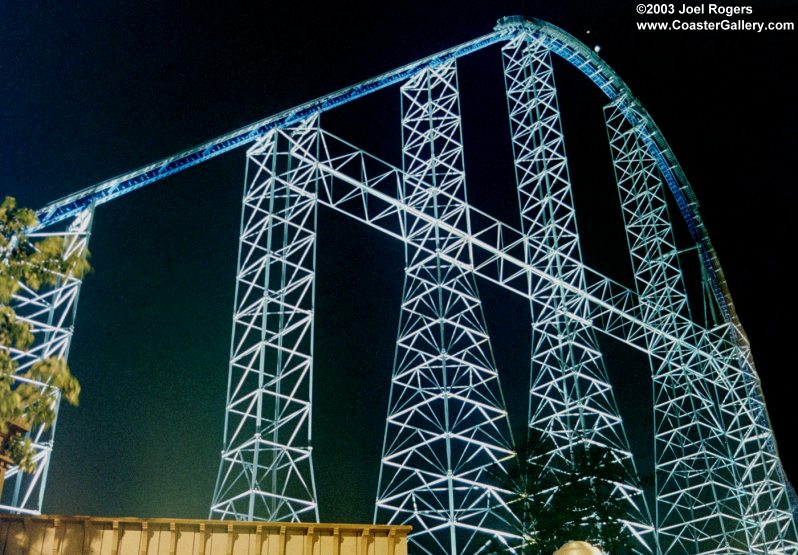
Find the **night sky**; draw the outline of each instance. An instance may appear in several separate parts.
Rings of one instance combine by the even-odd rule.
[[[793,268],[798,204],[794,167],[796,152],[796,32],[637,32],[635,2],[375,2],[352,6],[295,2],[223,3],[187,2],[50,2],[9,0],[0,2],[0,191],[35,209],[72,192],[169,155],[259,119],[491,31],[499,16],[519,14],[551,21],[600,51],[658,123],[692,183],[752,347],[787,472],[798,481],[798,452],[795,448],[793,375],[797,301]],[[241,149],[97,208],[91,243],[93,273],[84,281],[69,364],[83,385],[80,407],[61,410],[44,513],[206,518],[221,450],[244,159]],[[316,476],[322,521],[371,521],[402,286],[403,250],[398,242],[322,208],[319,220],[314,422]],[[557,77],[585,259],[590,266],[632,285],[601,112],[602,95],[571,68],[559,63]],[[493,47],[464,60],[459,67],[469,201],[518,228],[499,51]],[[480,282],[488,323],[514,426],[524,422],[528,376],[528,306],[524,300]],[[324,127],[393,163],[400,163],[399,90],[395,87],[323,117]],[[650,392],[646,359],[630,349],[602,339],[608,367],[643,471],[650,462]],[[798,20],[798,3],[793,1],[753,2],[753,20]]]

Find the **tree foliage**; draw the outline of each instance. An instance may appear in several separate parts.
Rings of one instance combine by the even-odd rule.
[[[81,278],[90,270],[87,251],[69,252],[63,237],[51,236],[34,241],[27,232],[37,224],[36,213],[29,209],[18,207],[14,198],[7,196],[0,206],[0,434],[8,434],[9,424],[16,423],[28,427],[52,424],[55,416],[55,401],[59,390],[64,398],[73,405],[77,405],[80,388],[78,381],[71,373],[63,357],[48,357],[37,361],[21,372],[13,354],[27,351],[34,345],[35,337],[29,323],[18,317],[12,305],[13,296],[24,286],[34,290],[56,286],[65,276]],[[0,446],[0,450],[22,469],[30,471],[34,469],[32,448],[29,440],[13,435],[5,445]],[[50,386],[43,388],[31,382],[46,383]]]
[[[629,478],[627,470],[609,449],[584,442],[578,442],[563,454],[563,459],[558,465],[548,465],[547,460],[556,451],[548,438],[532,433],[527,440],[516,445],[516,457],[504,473],[497,475],[501,487],[510,491],[513,495],[510,505],[516,519],[516,532],[522,539],[522,545],[513,551],[530,555],[549,555],[569,541],[580,540],[588,541],[600,547],[603,551],[614,555],[631,553],[632,536],[623,524],[629,505],[622,492],[615,484],[626,483]],[[496,546],[492,551],[496,553],[509,550]]]

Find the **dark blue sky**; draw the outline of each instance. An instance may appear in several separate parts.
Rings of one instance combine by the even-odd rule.
[[[647,33],[635,31],[634,2],[601,2],[375,2],[352,6],[262,2],[224,6],[200,2],[35,2],[11,1],[0,4],[0,163],[3,191],[34,207],[300,103],[490,31],[498,17],[516,13],[548,20],[600,50],[659,124],[694,187],[753,349],[788,471],[798,480],[792,413],[796,300],[791,262],[798,236],[794,224],[798,200],[793,169],[796,149],[796,33]],[[98,208],[91,244],[94,273],[84,282],[70,362],[83,385],[80,408],[62,410],[44,510],[55,513],[153,516],[206,517],[221,447],[244,156],[235,152]],[[338,215],[322,212],[319,229],[314,455],[323,521],[369,521],[372,513],[400,298],[403,250],[399,244]],[[586,261],[622,281],[628,272],[601,118],[599,94],[572,70],[558,66],[563,114]],[[473,203],[515,225],[515,205],[498,50],[492,49],[462,62],[461,74],[469,195]],[[525,419],[528,345],[526,303],[486,285],[482,291],[513,422]],[[323,118],[333,131],[396,163],[399,159],[398,91],[393,89]],[[645,359],[608,343],[608,362],[633,439],[645,436],[649,415]],[[764,20],[798,20],[796,2],[755,2],[755,16]],[[641,438],[641,461],[649,448]]]

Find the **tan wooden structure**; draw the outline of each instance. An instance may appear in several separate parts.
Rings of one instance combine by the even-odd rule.
[[[407,534],[411,531],[411,526],[245,522],[178,519],[153,519],[68,516],[37,516],[1,515],[0,520],[0,555],[408,555]]]

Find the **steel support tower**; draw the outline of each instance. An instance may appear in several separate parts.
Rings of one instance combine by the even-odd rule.
[[[498,534],[508,533],[512,514],[506,505],[509,494],[498,489],[493,474],[503,471],[500,462],[513,454],[508,420],[474,274],[445,260],[441,254],[466,252],[469,244],[436,224],[440,222],[469,231],[456,66],[453,60],[418,73],[401,87],[403,148],[403,200],[410,207],[431,217],[434,221],[406,220],[403,230],[407,237],[405,280],[374,521],[413,525],[411,536],[419,553],[472,553]]]
[[[18,363],[17,382],[26,378],[20,377],[37,361],[51,357],[67,358],[73,333],[73,327],[82,280],[73,276],[60,276],[55,286],[34,290],[23,284],[12,300],[11,305],[20,320],[27,323],[35,338],[32,348],[26,352],[10,347],[12,358]],[[54,405],[55,417],[50,427],[36,426],[26,434],[32,442],[36,470],[30,474],[19,471],[14,465],[6,471],[0,502],[0,509],[26,514],[37,514],[41,512],[50,460],[53,449],[60,397],[59,391],[55,397]],[[47,226],[29,234],[33,241],[47,237],[60,237],[64,242],[64,256],[79,255],[87,250],[93,215],[93,205],[89,204],[87,208],[83,209],[64,221]],[[53,387],[49,384],[41,382],[31,382],[44,391]]]
[[[702,552],[704,547],[726,551],[733,549],[724,540],[738,526],[733,517],[740,514],[740,500],[733,488],[733,464],[729,459],[714,385],[708,374],[712,372],[707,360],[694,359],[686,348],[649,336],[646,340],[649,350],[660,355],[659,360],[651,359],[654,389],[657,508],[660,541],[666,553],[674,549]],[[689,318],[689,308],[662,182],[654,160],[648,153],[635,128],[626,120],[618,105],[629,105],[630,99],[621,97],[605,108],[608,131],[636,287],[641,300],[647,307],[643,315],[652,326],[679,335],[684,333],[682,317]],[[738,505],[727,512],[721,503]]]
[[[533,320],[529,412],[529,429],[549,440],[551,451],[540,455],[547,470],[552,473],[565,472],[572,460],[575,447],[580,444],[608,449],[627,481],[611,484],[610,490],[627,501],[626,525],[638,541],[636,548],[643,553],[652,553],[652,524],[635,472],[631,451],[585,303],[574,291],[586,288],[577,226],[551,56],[544,39],[524,33],[513,39],[502,49],[522,230],[530,242],[543,248],[528,248],[528,261],[559,279],[555,281],[533,280],[529,285]]]
[[[319,521],[311,453],[311,412],[316,236],[316,205],[312,165],[297,162],[291,155],[293,144],[285,133],[274,130],[248,150],[247,183],[244,196],[226,411],[224,447],[211,509],[211,518],[230,518],[240,520]],[[289,131],[291,139],[300,142],[314,140],[314,120]]]
[[[711,358],[697,358],[686,345],[669,342],[648,333],[645,340],[651,356],[654,396],[657,512],[659,540],[664,553],[787,553],[796,546],[789,539],[791,526],[780,469],[768,443],[772,441],[764,412],[742,336],[731,323],[725,323],[714,347],[718,355]],[[645,320],[657,329],[688,339],[691,331],[686,324],[691,317],[662,178],[654,157],[645,145],[652,139],[643,125],[639,106],[634,99],[623,95],[605,107],[605,116],[635,280]]]
[[[637,539],[636,552],[667,554],[798,554],[798,538],[788,486],[780,463],[751,354],[689,182],[656,124],[616,73],[595,52],[565,32],[545,22],[513,17],[501,20],[492,33],[273,116],[140,169],[78,192],[40,209],[38,233],[65,233],[74,248],[84,248],[94,207],[245,144],[250,144],[242,219],[223,451],[210,515],[225,519],[318,520],[311,437],[316,217],[318,205],[338,211],[405,243],[406,271],[375,519],[413,523],[415,550],[449,555],[480,552],[492,537],[511,545],[513,536],[508,494],[489,479],[512,454],[507,418],[475,278],[503,287],[531,306],[532,340],[529,427],[550,437],[555,447],[545,455],[548,472],[560,472],[575,445],[600,445],[629,476],[615,485],[629,507],[624,523]],[[580,71],[608,98],[604,113],[634,281],[628,288],[583,264],[553,73],[552,53]],[[466,197],[456,60],[475,51],[504,43],[502,52],[521,220],[520,230],[469,205]],[[597,338],[602,335],[643,352],[650,362],[653,393],[656,504],[652,520],[633,476],[634,462]],[[402,85],[402,168],[383,161],[322,129],[316,115],[391,85]],[[22,365],[49,354],[67,354],[80,281],[65,279],[57,288],[39,293],[22,291],[14,301],[20,314],[34,324],[39,340],[31,353],[16,353]],[[53,430],[34,432],[42,464],[31,478],[9,470],[5,491],[14,498],[4,508],[21,512],[40,511]],[[697,318],[690,310],[680,258],[686,252],[698,254],[705,297],[717,319]],[[685,248],[674,240],[672,215],[683,219],[691,241]],[[71,224],[67,231],[55,231],[57,222]]]

